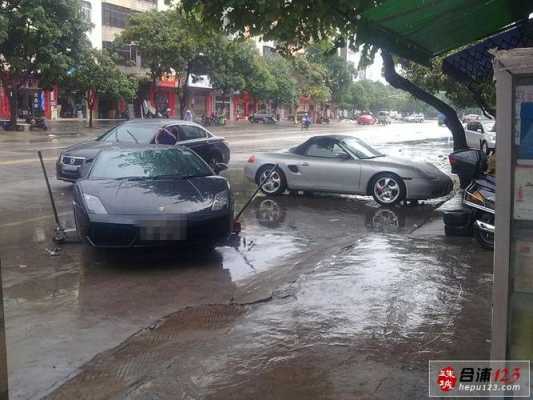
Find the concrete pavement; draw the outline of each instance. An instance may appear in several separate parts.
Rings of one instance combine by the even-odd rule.
[[[418,398],[424,395],[428,357],[487,357],[490,314],[491,254],[480,250],[471,240],[448,240],[438,230],[412,238],[429,221],[438,221],[434,201],[420,207],[381,208],[369,199],[352,196],[300,196],[258,197],[242,218],[243,234],[239,244],[217,248],[215,252],[139,250],[133,251],[95,251],[81,244],[64,245],[53,257],[50,252],[57,246],[50,241],[53,225],[47,195],[34,153],[43,148],[50,172],[61,147],[96,135],[92,132],[71,136],[34,134],[3,142],[0,151],[0,180],[3,194],[0,204],[0,251],[3,267],[11,398],[101,398],[390,398],[398,392],[401,398]],[[251,126],[216,130],[226,137],[232,150],[232,164],[227,173],[239,208],[255,188],[242,177],[242,166],[251,152],[273,150],[297,144],[310,135],[341,132],[365,137],[385,152],[431,161],[445,169],[449,145],[446,131],[431,124],[397,124],[387,127],[365,127],[338,125],[314,127],[308,132],[292,127]],[[51,179],[62,220],[71,227],[71,185]]]

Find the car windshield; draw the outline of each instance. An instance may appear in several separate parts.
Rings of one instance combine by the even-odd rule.
[[[152,124],[124,124],[115,127],[96,139],[99,141],[112,142],[119,142],[149,144],[160,127]]]
[[[342,141],[343,145],[353,154],[360,159],[366,159],[384,156],[384,155],[371,147],[362,141],[356,138],[349,138]]]
[[[102,152],[97,158],[90,174],[90,179],[123,179],[127,178],[132,179],[153,179],[163,177],[173,177],[184,178],[206,176],[212,175],[211,169],[195,154],[192,151],[173,148],[166,149],[124,150],[114,150]]]

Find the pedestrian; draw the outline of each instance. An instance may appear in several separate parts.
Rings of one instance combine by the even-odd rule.
[[[193,119],[193,115],[191,110],[189,109],[188,108],[185,112],[184,120],[185,119],[187,121],[192,121]]]

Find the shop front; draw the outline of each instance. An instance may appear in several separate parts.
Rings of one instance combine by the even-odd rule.
[[[45,117],[50,120],[53,116],[53,110],[55,109],[57,96],[57,89],[45,90],[39,86],[38,81],[34,80],[30,80],[27,84],[18,89],[17,100],[17,119],[26,119],[31,116]],[[9,100],[11,91],[0,83],[0,119],[9,120],[11,115]]]

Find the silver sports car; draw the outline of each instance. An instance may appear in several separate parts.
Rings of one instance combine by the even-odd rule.
[[[436,167],[428,163],[414,162],[408,159],[394,158],[380,153],[358,138],[343,135],[314,136],[302,144],[285,151],[257,154],[250,157],[245,167],[245,176],[258,184],[268,178],[271,172],[270,178],[262,188],[263,192],[271,195],[283,193],[287,190],[367,195],[372,195],[377,202],[383,205],[393,205],[405,200],[420,200],[440,197],[449,193],[453,187],[451,179]],[[271,170],[276,164],[280,167],[275,172]]]

